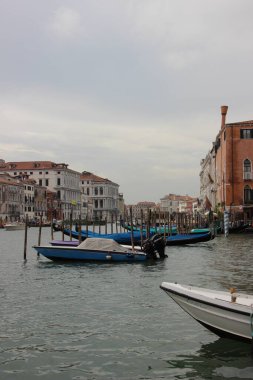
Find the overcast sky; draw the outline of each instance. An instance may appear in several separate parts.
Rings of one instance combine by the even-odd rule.
[[[118,183],[127,204],[142,201],[159,202],[160,198],[169,193],[199,196],[199,184],[200,160],[205,157],[220,128],[220,105],[229,105],[227,123],[252,119],[253,16],[253,0],[28,0],[0,0],[0,86],[0,157],[6,161],[46,160],[67,163],[72,170],[89,171]]]

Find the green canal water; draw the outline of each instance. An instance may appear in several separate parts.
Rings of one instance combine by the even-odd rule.
[[[166,247],[168,257],[164,262],[129,264],[56,264],[42,257],[38,258],[32,246],[38,242],[38,228],[30,228],[28,232],[27,261],[23,262],[24,240],[24,231],[0,232],[0,380],[22,380],[39,379],[43,380],[120,379],[124,380],[133,379],[253,379],[253,357],[250,345],[219,338],[201,326],[179,308],[159,287],[162,281],[176,282],[222,290],[234,287],[241,291],[253,294],[253,235],[231,235],[227,238],[220,236],[209,242],[181,247]],[[50,239],[50,229],[45,227],[42,231],[42,244],[47,244]],[[61,239],[61,233],[56,233],[54,239]]]

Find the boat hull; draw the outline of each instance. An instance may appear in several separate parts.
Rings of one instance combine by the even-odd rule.
[[[174,236],[170,236],[166,237],[166,245],[171,246],[176,245],[180,245],[193,244],[201,242],[206,242],[213,239],[215,237],[210,233],[212,232],[208,232],[206,233],[202,233],[196,234],[198,233],[192,234],[178,234]]]
[[[219,336],[243,341],[252,342],[252,328],[251,324],[252,312],[252,307],[250,304],[253,300],[253,296],[248,296],[247,305],[240,304],[239,302],[231,302],[231,294],[228,292],[215,292],[215,297],[209,297],[207,290],[201,289],[193,292],[191,289],[197,289],[199,288],[182,286],[178,284],[162,283],[160,287],[186,312],[198,322]]]
[[[145,253],[131,252],[130,251],[126,253],[120,252],[101,251],[80,249],[76,247],[68,247],[60,246],[62,247],[50,246],[33,246],[39,255],[40,254],[51,260],[57,261],[61,260],[66,261],[66,260],[75,261],[89,261],[112,262],[139,262],[147,260],[147,256]]]
[[[25,224],[6,224],[5,226],[5,230],[8,231],[24,230],[25,230]]]

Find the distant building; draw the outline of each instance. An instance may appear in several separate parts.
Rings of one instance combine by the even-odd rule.
[[[56,163],[49,161],[39,161],[17,162],[5,162],[4,160],[0,160],[0,173],[8,173],[9,175],[22,178],[24,175],[29,177],[30,179],[34,179],[39,186],[45,187],[50,191],[55,193],[54,197],[54,202],[51,206],[57,218],[61,219],[62,218],[69,219],[71,214],[72,214],[73,219],[77,219],[81,212],[81,193],[79,188],[80,174],[79,172],[69,169],[67,164],[63,163]]]
[[[132,208],[132,214],[133,222],[136,220],[140,221],[142,217],[144,222],[144,220],[148,220],[148,214],[155,211],[157,206],[155,202],[149,201],[141,201],[136,204],[128,205],[126,207],[126,218],[127,216],[130,222],[130,208]]]
[[[109,180],[109,179],[100,177],[90,172],[84,171],[80,176],[80,186],[82,197],[82,202],[84,211],[85,210],[86,214],[90,220],[95,219],[99,220],[103,220],[107,219],[107,221],[114,220],[119,217],[120,214],[119,201],[122,202],[123,196],[118,193],[119,185],[116,183]]]
[[[200,196],[203,209],[222,211],[226,210],[238,217],[248,219],[253,219],[253,174],[252,170],[253,160],[253,120],[233,123],[226,123],[226,118],[228,106],[221,106],[221,127],[216,137],[211,149],[207,154],[206,158],[201,161],[200,184]]]
[[[23,183],[19,182],[6,173],[4,174],[0,174],[0,219],[5,222],[20,221],[24,220],[24,209],[25,191],[25,187]]]
[[[164,196],[164,197],[160,199],[161,204],[160,208],[162,212],[168,212],[169,214],[178,213],[193,213],[196,209],[197,198],[196,197],[192,197],[188,195],[183,195],[169,194]]]

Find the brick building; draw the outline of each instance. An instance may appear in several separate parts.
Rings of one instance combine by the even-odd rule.
[[[253,178],[252,174],[253,156],[253,120],[231,123],[226,123],[226,118],[228,106],[221,106],[221,127],[212,146],[205,159],[201,161],[200,184],[200,194],[202,201],[203,208],[208,209],[225,211],[229,211],[231,215],[237,216],[237,218],[253,219]]]

